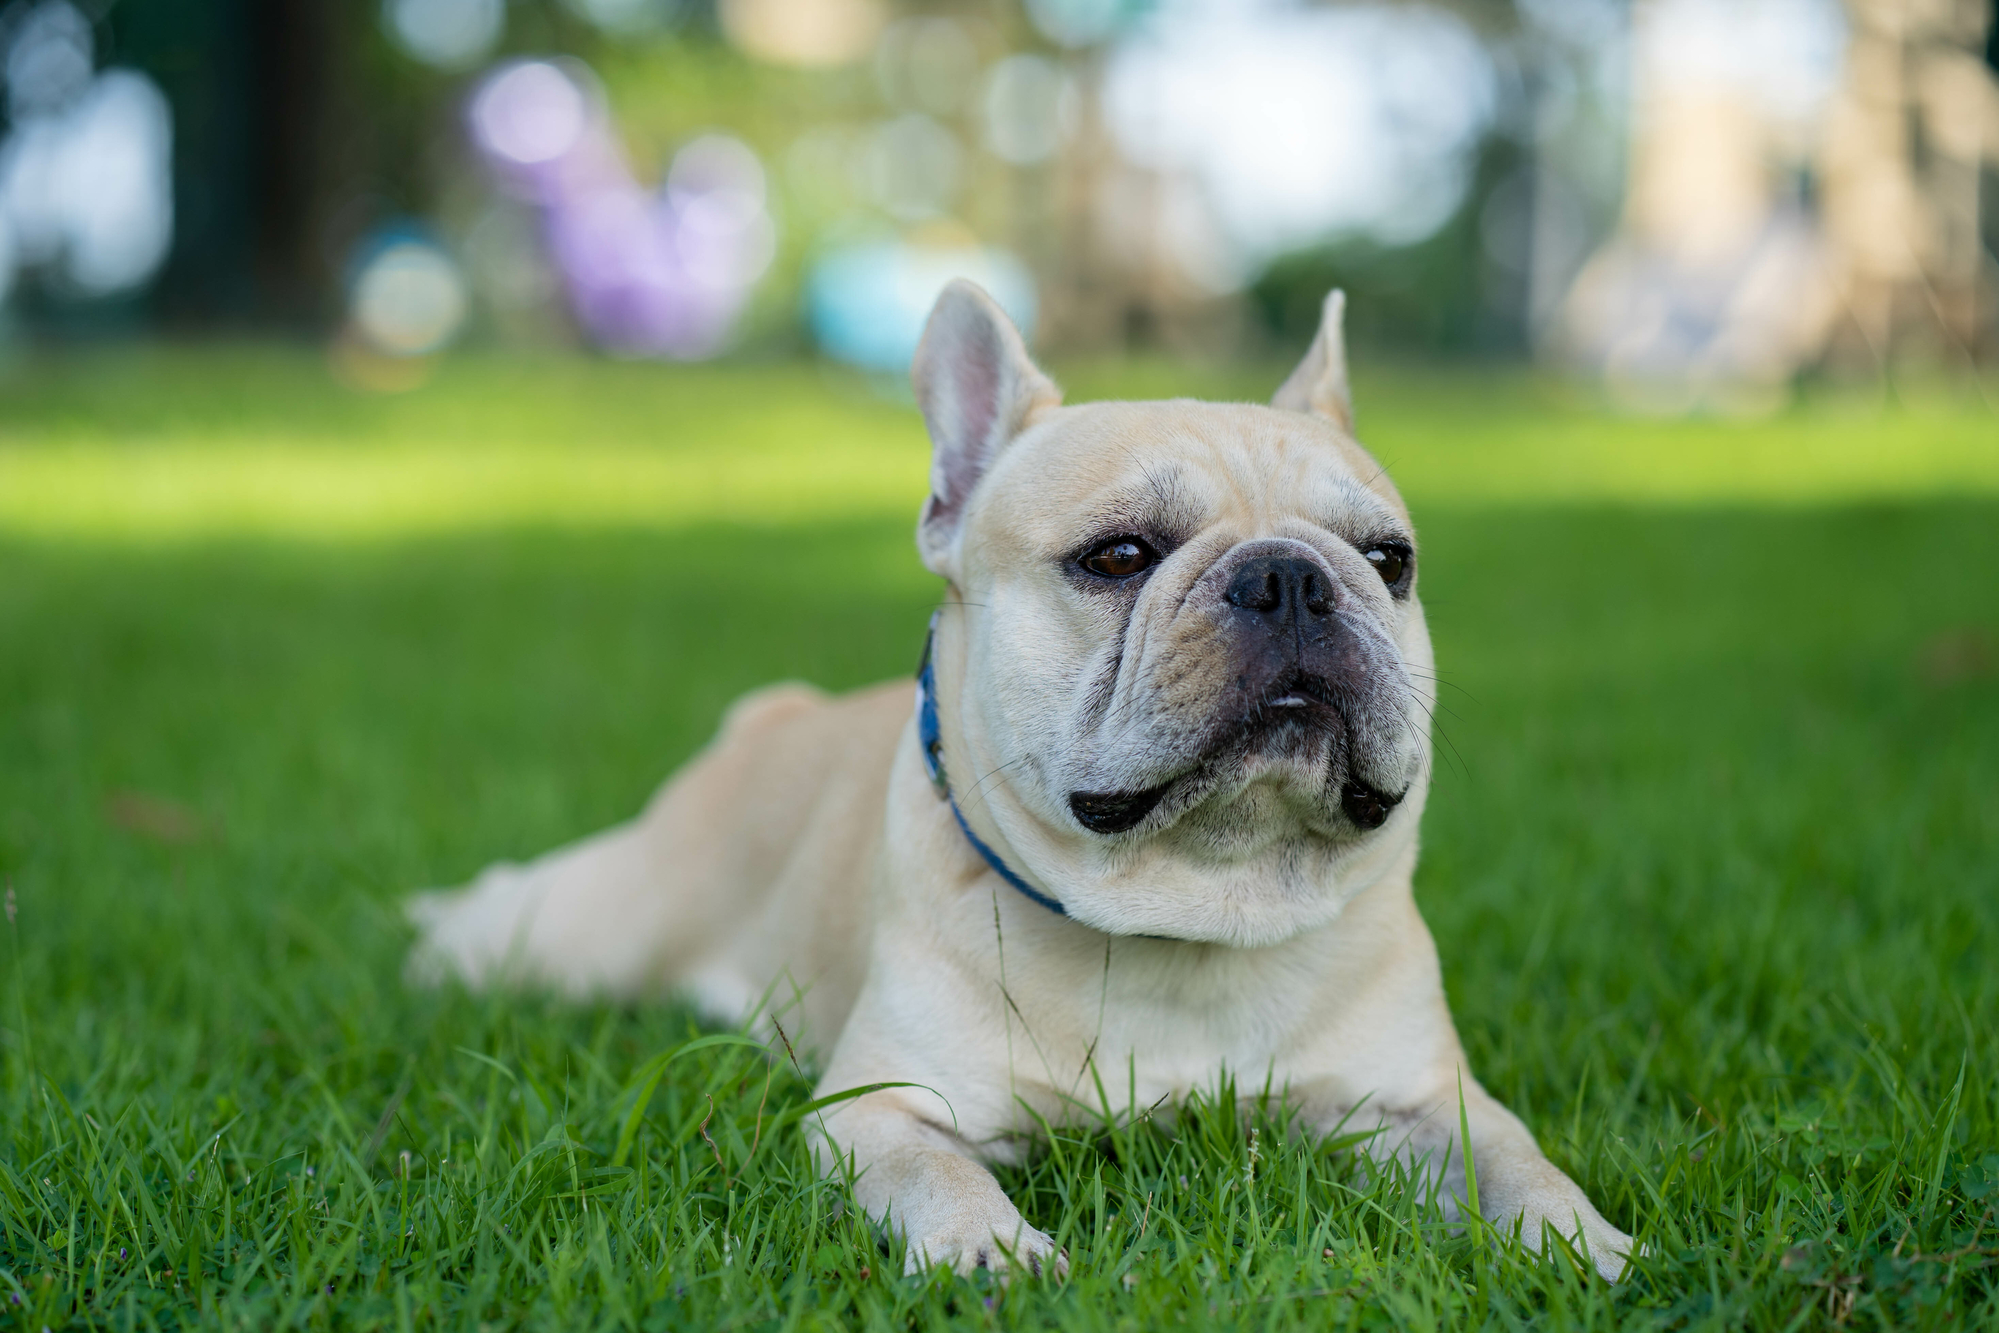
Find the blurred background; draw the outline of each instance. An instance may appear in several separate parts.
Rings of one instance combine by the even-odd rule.
[[[419,385],[452,349],[504,346],[678,360],[820,356],[893,376],[905,367],[929,299],[954,274],[984,283],[1049,352],[1241,356],[1304,341],[1327,286],[1348,288],[1354,341],[1378,354],[1541,361],[1605,383],[1619,399],[1658,410],[1767,407],[1802,374],[1883,379],[1912,364],[1963,375],[1999,348],[1999,35],[1987,0],[1431,0],[1407,3],[1205,0],[15,0],[0,12],[6,124],[0,159],[0,344],[17,348],[111,337],[270,334],[321,342],[348,384],[383,391]]]

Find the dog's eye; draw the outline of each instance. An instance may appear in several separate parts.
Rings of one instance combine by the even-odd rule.
[[[1401,580],[1409,560],[1408,553],[1400,548],[1387,546],[1373,546],[1362,553],[1376,570],[1386,584],[1393,586]]]
[[[1118,537],[1105,542],[1094,548],[1082,557],[1079,563],[1088,571],[1101,577],[1112,579],[1128,578],[1141,572],[1156,562],[1157,555],[1144,541],[1131,537]]]

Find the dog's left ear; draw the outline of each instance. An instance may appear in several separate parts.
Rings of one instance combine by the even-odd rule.
[[[957,544],[968,497],[1001,449],[1042,411],[1060,404],[1060,390],[1032,361],[1016,328],[996,303],[975,284],[959,278],[945,287],[931,312],[911,367],[915,393],[933,443],[932,487],[919,521],[918,546],[926,567],[947,578],[955,578]]]
[[[1273,397],[1272,406],[1282,409],[1319,414],[1332,420],[1343,430],[1352,433],[1353,415],[1343,332],[1345,296],[1341,289],[1334,289],[1325,297],[1320,328],[1303,359]]]

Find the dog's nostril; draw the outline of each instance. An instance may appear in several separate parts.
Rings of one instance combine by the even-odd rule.
[[[1303,602],[1306,610],[1313,615],[1326,615],[1332,610],[1332,602],[1316,570],[1305,573],[1303,584],[1304,597]]]
[[[1265,562],[1256,562],[1240,572],[1232,582],[1227,594],[1227,600],[1232,604],[1246,610],[1265,613],[1279,609],[1283,600],[1283,590],[1279,574]]]
[[[1284,613],[1287,619],[1296,617],[1300,610],[1315,617],[1330,614],[1334,608],[1333,590],[1314,560],[1301,558],[1266,557],[1245,562],[1232,580],[1225,599],[1238,608],[1260,614]]]

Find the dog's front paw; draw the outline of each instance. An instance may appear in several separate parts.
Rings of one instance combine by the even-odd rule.
[[[1530,1223],[1522,1229],[1522,1236],[1531,1244],[1539,1237],[1545,1236],[1543,1225],[1559,1235],[1563,1242],[1580,1252],[1586,1249],[1589,1260],[1603,1279],[1614,1284],[1621,1280],[1630,1259],[1645,1252],[1630,1237],[1591,1210],[1585,1213],[1573,1211],[1564,1219],[1550,1211],[1537,1215],[1530,1211],[1523,1220]]]
[[[1606,1223],[1597,1228],[1588,1229],[1586,1233],[1590,1254],[1600,1275],[1608,1282],[1617,1283],[1624,1277],[1632,1260],[1650,1253],[1649,1247],[1638,1244],[1629,1236]]]
[[[906,1248],[905,1273],[914,1275],[934,1266],[949,1266],[963,1276],[982,1268],[1003,1275],[1022,1269],[1036,1276],[1068,1277],[1068,1258],[1047,1234],[1031,1226],[1016,1214],[1009,1222],[983,1224],[969,1220],[967,1225],[942,1228],[920,1237],[911,1234]]]

